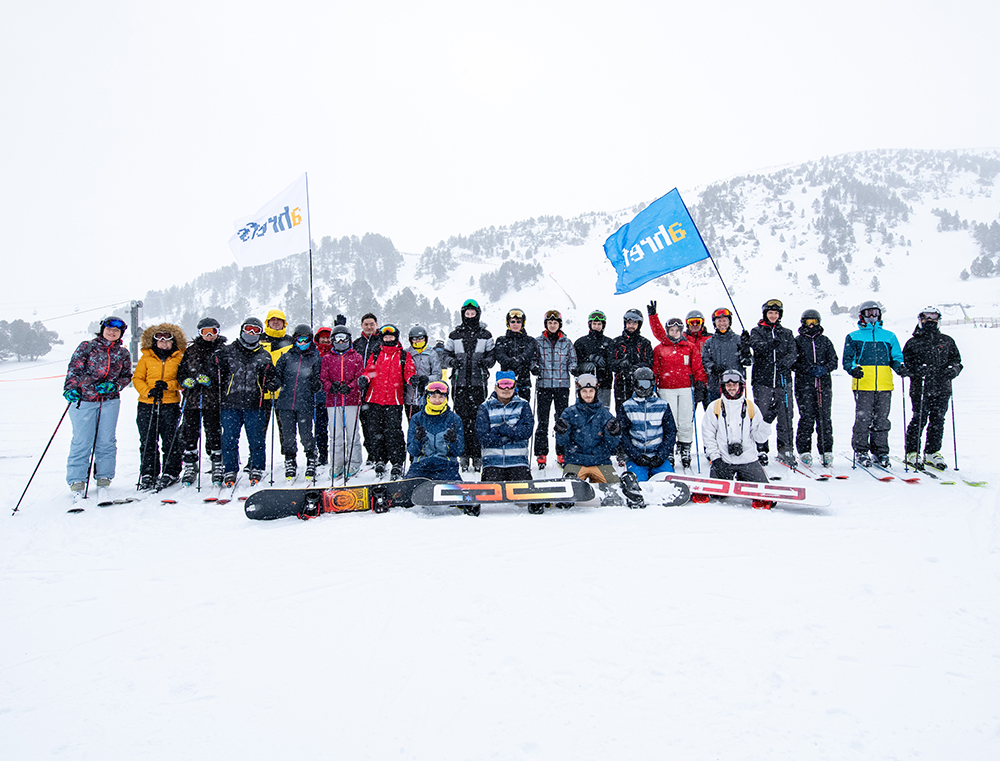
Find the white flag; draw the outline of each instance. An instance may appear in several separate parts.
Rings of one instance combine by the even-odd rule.
[[[291,185],[263,206],[254,214],[238,220],[234,224],[237,232],[230,238],[229,245],[239,266],[244,267],[267,263],[292,254],[304,252],[310,249],[306,173]]]

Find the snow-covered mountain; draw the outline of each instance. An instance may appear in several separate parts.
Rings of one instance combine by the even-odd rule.
[[[872,297],[884,302],[886,311],[916,312],[927,303],[941,304],[948,316],[982,316],[997,314],[997,287],[991,277],[1000,271],[1000,203],[994,189],[1000,170],[1000,150],[958,151],[881,150],[830,157],[757,175],[740,176],[682,192],[745,324],[756,322],[764,299],[782,298],[791,317],[812,306],[827,316]],[[684,314],[693,307],[706,312],[729,301],[713,263],[707,261],[666,276],[623,296],[614,296],[615,274],[603,251],[604,240],[645,206],[643,201],[625,210],[585,213],[572,218],[543,216],[451,237],[418,253],[398,251],[389,239],[375,234],[334,240],[326,236],[314,245],[314,325],[328,324],[341,311],[353,326],[367,310],[405,330],[418,321],[442,336],[455,321],[462,300],[473,297],[482,304],[486,323],[501,328],[506,310],[515,305],[527,311],[530,331],[539,330],[543,310],[562,309],[569,334],[583,333],[587,314],[598,307],[610,315],[609,331],[617,331],[617,317],[627,309],[657,298],[661,314]],[[234,265],[204,274],[182,287],[147,293],[143,321],[173,320],[190,329],[204,314],[214,314],[227,326],[276,306],[285,310],[291,323],[309,322],[309,267],[306,253],[242,271]]]

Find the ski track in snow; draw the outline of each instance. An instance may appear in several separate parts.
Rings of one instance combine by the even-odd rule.
[[[99,509],[92,498],[73,516],[63,472],[70,434],[66,420],[17,515],[0,523],[0,732],[4,758],[142,759],[283,757],[477,759],[633,758],[996,759],[1000,751],[1000,501],[990,458],[1000,407],[979,382],[1000,370],[1000,332],[951,327],[967,365],[956,385],[962,470],[991,480],[990,488],[874,482],[839,458],[836,469],[852,479],[815,485],[833,498],[830,508],[756,511],[740,501],[643,510],[579,507],[534,516],[514,507],[484,508],[481,518],[422,508],[273,522],[248,521],[238,501],[222,506],[202,503],[209,491],[170,489],[173,506],[150,494],[138,503]],[[5,450],[33,457],[0,459],[0,482],[12,510],[63,408],[59,380],[0,385]],[[134,392],[128,390],[120,417],[118,475],[109,496],[128,497],[138,464]],[[835,379],[835,434],[843,451],[854,412],[846,375]],[[897,391],[890,439],[895,453],[903,450]]]

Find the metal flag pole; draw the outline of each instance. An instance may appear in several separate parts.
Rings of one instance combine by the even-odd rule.
[[[307,232],[309,240],[309,274],[310,296],[310,330],[314,331],[314,304],[313,281],[313,257],[311,231],[311,213],[309,203],[308,178],[308,173],[305,171],[305,179],[307,228]]]

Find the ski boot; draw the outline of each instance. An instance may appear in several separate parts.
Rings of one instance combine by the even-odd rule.
[[[785,450],[787,451],[780,452],[777,458],[781,463],[791,468],[795,468],[798,464],[794,454],[791,450]]]
[[[223,484],[228,488],[234,487],[237,481],[238,477],[238,473],[234,471],[225,473],[223,477]]]
[[[139,491],[148,491],[153,489],[156,484],[154,477],[151,475],[145,474],[140,477],[138,488]]]
[[[294,482],[297,474],[297,463],[294,457],[291,458],[285,457],[285,475],[286,479],[289,483]]]
[[[543,514],[545,510],[545,503],[529,503],[528,508],[528,512],[531,514]]]
[[[878,466],[885,469],[889,469],[891,465],[890,460],[888,454],[882,454],[880,455],[876,455],[874,461]]]
[[[873,459],[870,453],[866,452],[855,452],[855,459],[856,465],[866,468],[871,468],[873,463]]]
[[[667,461],[670,465],[673,470],[676,470],[675,463],[675,454],[672,450],[667,456]]]
[[[314,482],[316,479],[316,474],[318,463],[316,458],[307,458],[307,460],[304,472],[304,477],[306,482]]]
[[[318,491],[307,491],[304,496],[304,503],[301,512],[296,515],[300,520],[306,520],[317,517],[321,511],[322,492]]]
[[[261,470],[252,468],[249,472],[249,479],[251,486],[255,486],[262,480],[263,474]]]
[[[758,461],[762,467],[767,467],[769,460],[767,451],[759,451],[758,456]]]
[[[160,491],[178,483],[180,479],[178,475],[161,474],[156,485],[156,490]]]
[[[385,473],[386,468],[386,464],[383,462],[377,462],[374,466],[374,471],[377,478],[381,479]]]
[[[827,452],[822,454],[822,465],[826,468],[832,467],[834,462],[834,454],[831,452]]]
[[[85,482],[81,481],[77,481],[70,484],[69,488],[74,498],[78,497],[78,496],[82,497],[86,486]]]
[[[808,467],[812,465],[813,459],[811,453],[808,452],[804,453],[800,453],[799,458],[803,465]]]
[[[182,485],[187,486],[193,485],[197,478],[199,464],[194,459],[189,461],[185,461],[181,479]]]
[[[925,457],[924,461],[926,465],[934,468],[937,470],[943,471],[947,469],[947,465],[945,460],[940,452],[936,452],[929,454],[925,453]]]
[[[545,470],[547,465],[547,458],[544,454],[537,457],[537,467],[539,471]]]
[[[691,442],[683,442],[678,444],[678,447],[681,459],[682,468],[686,469],[690,469],[692,464],[691,447]]]
[[[621,477],[621,487],[629,508],[632,509],[645,508],[646,504],[636,475],[631,472],[626,472]]]
[[[482,457],[475,457],[472,461],[472,467],[474,472],[479,473],[482,471]]]
[[[907,452],[904,459],[906,465],[915,470],[922,470],[925,462],[918,452]]]
[[[560,454],[561,455],[557,455],[557,462],[560,468],[563,468],[565,465],[565,456]]]
[[[470,467],[470,458],[463,455],[460,459],[460,468],[461,472],[467,472]]]
[[[471,504],[469,505],[463,505],[461,509],[464,514],[476,517],[480,517],[481,509],[479,504]]]
[[[222,486],[224,479],[224,470],[221,452],[213,451],[211,454],[211,479],[214,486]]]
[[[403,474],[401,465],[393,465],[390,472],[390,481],[396,481],[401,480]]]

